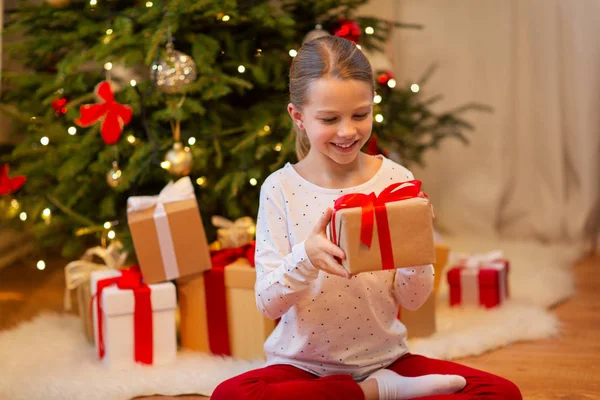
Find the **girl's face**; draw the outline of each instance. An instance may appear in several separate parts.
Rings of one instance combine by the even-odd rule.
[[[309,102],[301,109],[290,103],[288,110],[295,124],[306,131],[311,145],[310,153],[317,152],[339,164],[347,164],[355,160],[361,148],[369,139],[372,129],[373,87],[366,82],[354,80],[341,80],[334,78],[320,78],[310,84],[308,96]]]

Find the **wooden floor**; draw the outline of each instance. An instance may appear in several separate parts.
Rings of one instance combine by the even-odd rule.
[[[600,399],[600,254],[584,260],[575,267],[577,290],[574,298],[554,309],[564,325],[562,335],[557,338],[517,344],[476,357],[465,358],[458,362],[508,378],[519,386],[526,400],[583,400]],[[0,330],[11,328],[20,322],[31,318],[42,310],[62,310],[63,292],[64,285],[62,272],[65,262],[58,259],[48,261],[45,271],[39,271],[35,268],[36,260],[29,260],[0,270]],[[171,397],[153,396],[146,399],[206,399],[199,396],[187,396]]]

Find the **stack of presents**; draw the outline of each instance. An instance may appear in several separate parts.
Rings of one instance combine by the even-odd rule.
[[[264,358],[263,344],[277,323],[264,317],[257,309],[255,301],[254,239],[255,227],[252,219],[247,217],[232,222],[221,217],[213,217],[212,223],[217,227],[217,241],[208,245],[191,179],[185,177],[167,185],[158,196],[134,197],[128,199],[128,223],[133,239],[137,264],[124,268],[128,256],[116,241],[107,248],[90,248],[82,258],[69,264],[65,269],[66,284],[65,305],[70,309],[71,297],[75,293],[85,336],[95,345],[98,355],[108,367],[126,368],[136,363],[158,365],[173,362],[179,348],[245,359]],[[401,308],[397,316],[406,325],[411,338],[431,336],[436,332],[435,305],[443,270],[448,261],[449,247],[434,241],[431,203],[420,191],[420,181],[393,184],[378,196],[357,194],[342,197],[336,201],[334,214],[329,228],[330,238],[347,252],[342,264],[350,273],[433,264],[436,272],[433,294],[416,312]],[[507,295],[508,262],[494,254],[466,257],[448,271],[451,305],[480,304],[490,308],[500,304]]]

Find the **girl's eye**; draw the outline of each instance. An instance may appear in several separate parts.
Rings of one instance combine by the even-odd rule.
[[[353,116],[357,119],[362,120],[360,119],[365,119],[369,114],[370,113],[366,113],[362,114]]]
[[[326,123],[333,123],[337,118],[333,117],[335,118],[322,118],[321,120]]]

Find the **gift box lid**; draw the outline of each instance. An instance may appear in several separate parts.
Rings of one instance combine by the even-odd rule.
[[[496,287],[500,284],[501,274],[499,270],[494,268],[487,268],[484,266],[478,270],[478,280],[480,285],[485,286],[492,286]],[[466,269],[466,267],[460,266],[455,266],[448,271],[447,276],[448,284],[451,286],[460,286],[461,282],[461,275],[462,271]],[[504,269],[505,273],[508,273],[508,262],[503,260],[504,262]]]
[[[224,271],[225,277],[225,286],[228,288],[233,288],[254,289],[256,278],[256,272],[255,268],[251,266],[248,260],[244,258],[240,258],[233,263],[226,266]]]
[[[131,314],[134,312],[135,302],[133,290],[121,289],[114,285],[104,289],[102,293],[102,308],[104,313],[108,316]],[[150,284],[152,310],[156,311],[172,309],[176,308],[176,291],[173,282],[164,282],[157,284]],[[106,271],[97,271],[92,273],[90,281],[91,283],[92,297],[96,292],[98,280],[121,276],[119,270],[108,270]]]

